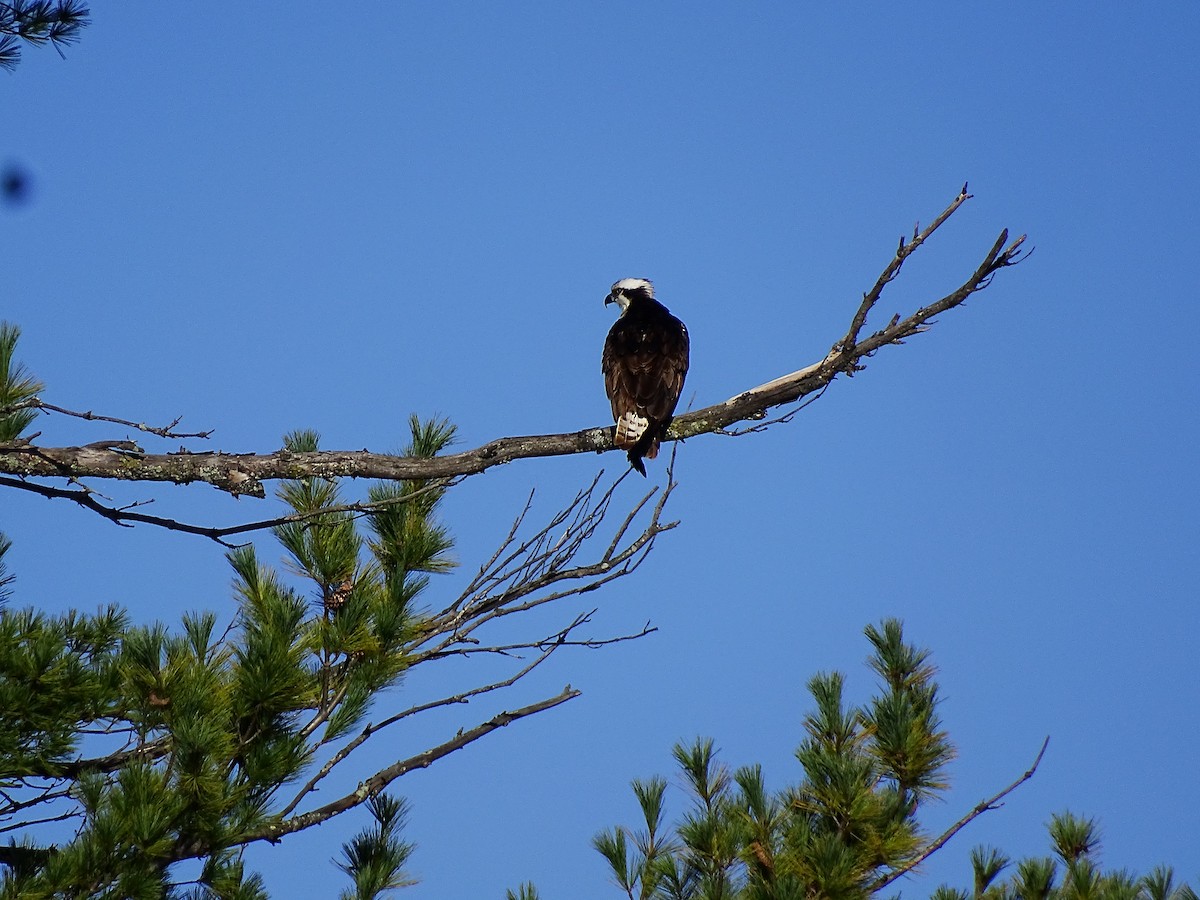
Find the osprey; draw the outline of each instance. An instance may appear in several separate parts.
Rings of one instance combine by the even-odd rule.
[[[616,424],[614,446],[627,450],[630,465],[645,477],[646,473],[642,458],[655,458],[679,399],[689,365],[689,338],[686,326],[655,299],[652,282],[639,278],[626,278],[615,283],[605,299],[605,304],[616,303],[622,312],[609,332],[601,356],[606,389]]]

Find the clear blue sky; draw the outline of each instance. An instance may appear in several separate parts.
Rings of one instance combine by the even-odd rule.
[[[794,779],[807,680],[818,670],[843,669],[856,699],[870,690],[863,625],[896,615],[941,666],[945,722],[959,748],[950,796],[928,824],[938,830],[1024,771],[1047,733],[1051,747],[1037,778],[947,846],[903,892],[923,896],[944,879],[967,886],[971,846],[990,842],[1015,855],[1045,852],[1044,822],[1064,808],[1102,819],[1107,864],[1143,868],[1166,861],[1195,884],[1199,874],[1197,515],[1196,239],[1200,236],[1200,5],[939,5],[814,8],[798,4],[421,4],[228,6],[104,3],[68,58],[31,50],[15,74],[0,74],[0,160],[22,163],[34,176],[31,203],[0,212],[0,316],[23,326],[22,358],[48,385],[46,401],[137,419],[215,429],[219,449],[270,451],[291,428],[318,428],[327,448],[399,449],[409,412],[451,415],[468,447],[502,435],[568,431],[606,422],[598,352],[613,315],[600,301],[617,277],[646,275],[692,332],[693,360],[685,400],[702,407],[821,358],[913,222],[930,220],[968,179],[975,197],[886,291],[878,315],[905,312],[959,284],[1004,227],[1029,234],[1036,253],[927,334],[881,354],[788,425],[738,440],[700,436],[681,448],[673,516],[682,519],[636,577],[593,596],[598,636],[658,625],[655,636],[598,652],[564,653],[508,695],[438,715],[375,750],[379,765],[572,683],[583,697],[505,730],[395,785],[413,804],[415,897],[494,897],[530,878],[548,899],[617,897],[588,839],[599,828],[636,819],[629,779],[669,773],[673,742],[710,734],[732,766],[760,760],[774,786]],[[116,528],[65,504],[6,494],[0,503],[20,603],[58,610],[120,601],[142,619],[232,607],[220,548],[185,536]],[[431,602],[454,594],[489,552],[533,486],[546,515],[618,456],[518,462],[457,487],[446,506],[462,570],[435,583]],[[345,880],[327,860],[365,814],[251,855],[277,896],[333,896]],[[212,522],[265,515],[268,505],[199,487],[163,489],[154,511]],[[469,672],[416,672],[398,703],[440,695],[470,676]],[[41,420],[51,444],[125,437],[123,430]],[[143,499],[150,491],[103,486],[114,498]]]

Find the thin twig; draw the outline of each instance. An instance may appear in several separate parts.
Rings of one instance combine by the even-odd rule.
[[[448,649],[435,654],[423,656],[423,660],[445,659],[457,656],[467,656],[487,654],[512,657],[518,655],[520,651],[533,650],[541,651],[550,646],[578,646],[592,649],[645,637],[659,630],[648,622],[639,632],[601,639],[559,640],[557,636],[536,640],[499,645],[482,645]],[[561,599],[569,594],[565,592],[553,599]],[[587,591],[576,591],[571,594],[589,592]]]
[[[911,871],[943,846],[955,835],[976,818],[985,812],[996,809],[1003,805],[1000,801],[1034,775],[1046,751],[1050,739],[1047,735],[1031,767],[1022,775],[1008,786],[991,797],[979,803],[966,815],[930,843],[909,863],[872,882],[866,889],[868,894],[874,893]]]
[[[73,818],[84,818],[84,813],[80,810],[71,810],[58,815],[37,819],[25,821],[4,826],[0,826],[0,833],[5,833],[38,825],[67,820]]]
[[[613,544],[596,562],[561,568],[564,559],[554,566],[529,573],[524,563],[517,562],[515,572],[527,571],[526,577],[510,582],[508,587],[496,595],[487,594],[475,597],[451,619],[437,619],[422,634],[420,642],[427,644],[434,638],[443,637],[440,641],[416,656],[415,661],[442,657],[484,624],[492,620],[527,610],[570,596],[589,592],[636,570],[658,535],[677,526],[678,522],[662,523],[661,518],[666,502],[676,485],[668,469],[668,483],[642,532],[617,553]],[[602,518],[608,504],[605,500],[581,520],[579,527],[593,534],[596,523],[591,517]],[[563,582],[572,583],[566,589],[527,599],[541,591]],[[659,489],[654,487],[638,505],[639,510]],[[630,516],[620,526],[619,533],[623,536],[629,527]],[[509,582],[511,575],[505,575],[499,582]]]
[[[396,779],[416,769],[423,768],[497,730],[523,718],[551,709],[578,696],[582,693],[568,685],[560,693],[516,710],[503,712],[470,730],[460,731],[450,740],[386,767],[364,781],[352,792],[328,804],[300,815],[272,824],[260,831],[242,836],[236,843],[245,844],[260,840],[276,842],[286,835],[318,824],[359,805],[382,792]],[[208,848],[192,846],[178,848],[172,859],[182,859],[205,854]]]
[[[544,662],[558,647],[567,645],[565,637],[573,628],[582,623],[578,620],[558,635],[562,640],[548,639],[549,645],[545,647],[538,657],[508,678],[453,695],[413,706],[392,715],[377,723],[368,723],[357,736],[342,747],[316,772],[279,814],[283,817],[288,816],[299,804],[304,797],[339,764],[373,735],[394,724],[413,715],[440,707],[469,702],[473,697],[512,686]]]
[[[153,434],[166,439],[207,439],[214,433],[213,429],[195,433],[174,432],[173,429],[183,420],[181,415],[165,426],[157,427],[120,418],[97,414],[91,411],[81,412],[71,410],[48,403],[34,397],[0,408],[0,416],[4,416],[27,409],[35,409],[47,412],[57,413],[90,421],[102,421],[130,427],[145,433]]]

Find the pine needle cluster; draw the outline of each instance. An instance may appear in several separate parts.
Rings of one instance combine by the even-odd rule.
[[[12,70],[20,63],[22,42],[35,46],[51,45],[63,56],[63,47],[77,41],[82,30],[89,23],[90,13],[86,4],[77,0],[9,0],[0,4],[0,68]]]
[[[44,389],[44,385],[31,375],[15,357],[16,347],[21,331],[15,324],[0,321],[0,442],[16,441],[36,418],[37,411],[30,408],[22,408],[21,404],[34,398]]]

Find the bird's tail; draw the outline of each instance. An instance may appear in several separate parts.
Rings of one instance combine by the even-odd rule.
[[[623,413],[617,421],[614,439],[614,446],[621,449],[634,448],[649,430],[650,422],[648,418],[640,415],[634,411],[630,410]]]
[[[640,473],[643,477],[647,477],[647,473],[641,456],[637,454],[631,449],[627,454],[630,465],[636,471]]]
[[[642,459],[655,459],[658,453],[660,436],[665,430],[663,425],[629,410],[617,420],[614,438],[614,446],[628,451],[627,455],[631,466],[645,477],[646,472]]]

